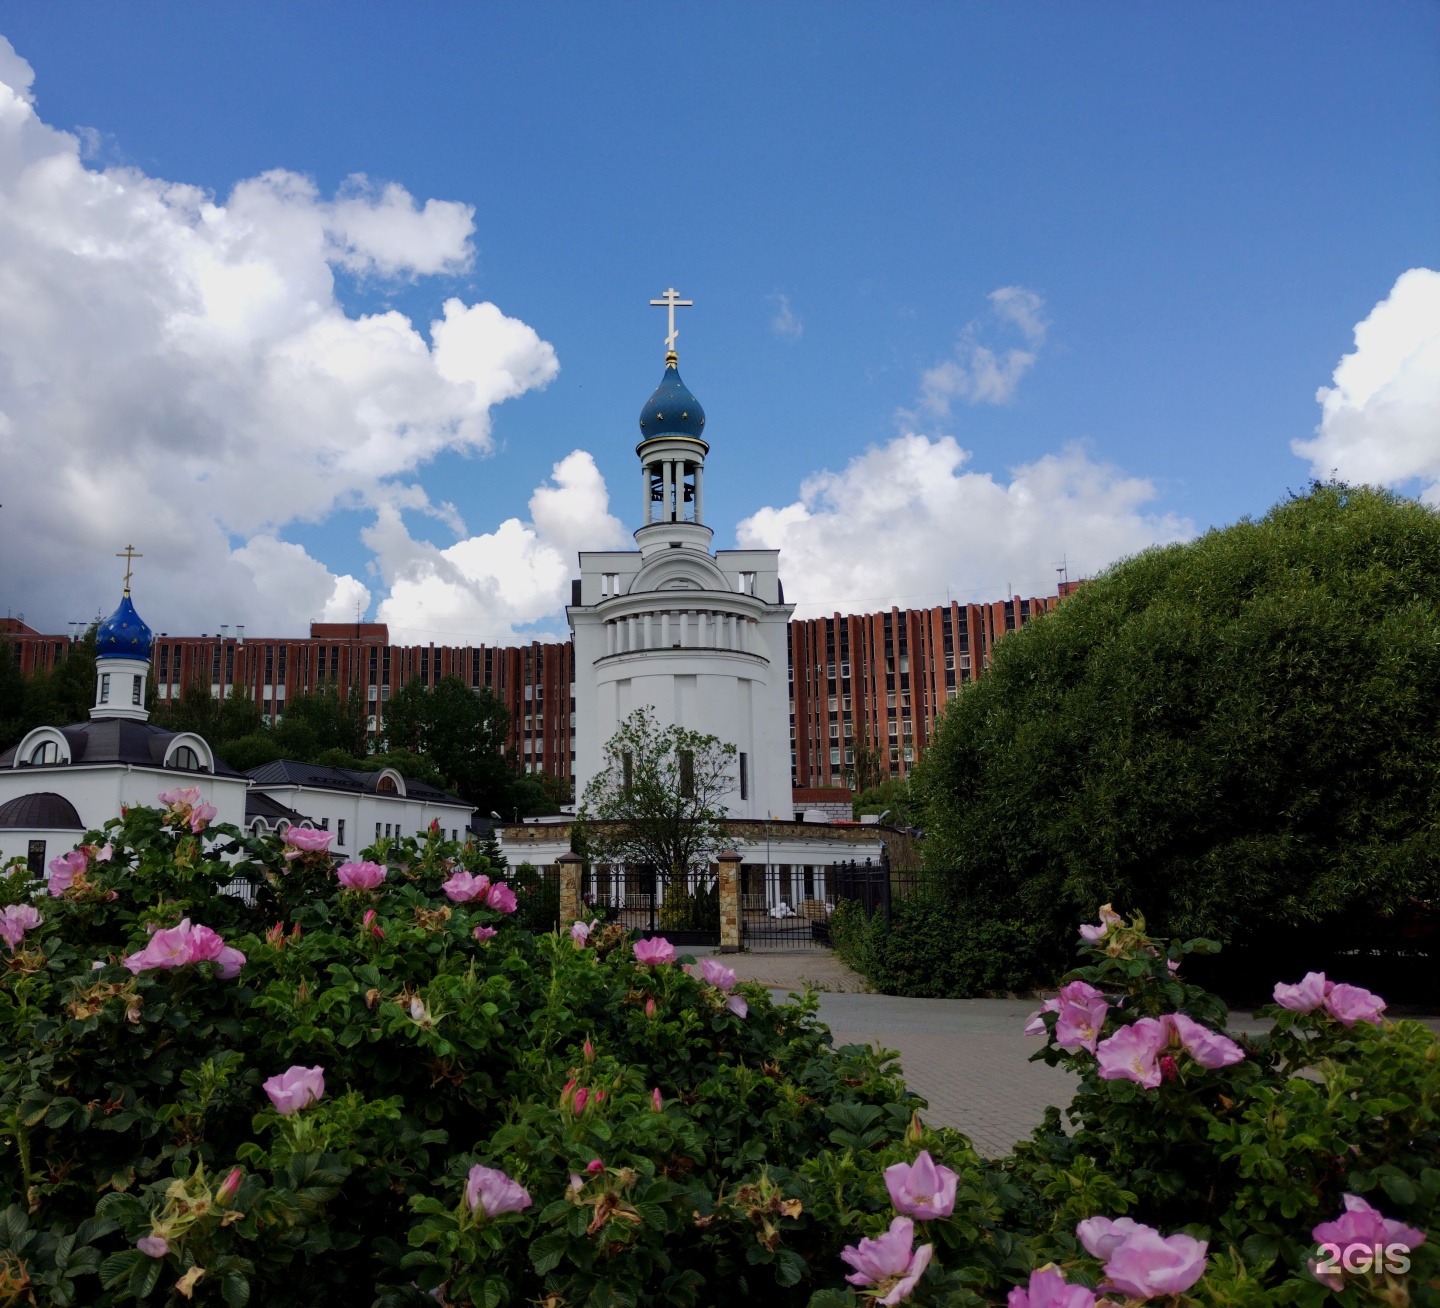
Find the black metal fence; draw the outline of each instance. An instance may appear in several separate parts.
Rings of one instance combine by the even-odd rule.
[[[696,873],[683,882],[660,879],[653,869],[602,865],[586,870],[582,884],[582,900],[588,914],[607,922],[619,922],[641,939],[659,935],[678,945],[719,945],[719,913],[718,886],[713,875]]]

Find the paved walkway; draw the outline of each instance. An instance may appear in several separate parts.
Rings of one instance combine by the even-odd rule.
[[[866,993],[865,981],[826,950],[760,951],[726,956],[724,962],[742,979],[770,986],[778,1001],[809,983],[820,992],[820,1018],[830,1027],[835,1045],[868,1043],[898,1052],[906,1084],[928,1101],[927,1123],[964,1130],[982,1154],[1002,1156],[1039,1124],[1047,1105],[1064,1106],[1070,1099],[1074,1078],[1064,1071],[1026,1062],[1041,1042],[1022,1033],[1026,1018],[1038,1006],[1031,1001],[916,999]]]

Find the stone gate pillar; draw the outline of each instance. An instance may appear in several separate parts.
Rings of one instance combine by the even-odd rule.
[[[560,880],[559,891],[559,930],[567,932],[572,923],[582,918],[581,880],[583,873],[583,859],[571,851],[558,858]]]
[[[740,890],[740,872],[741,854],[732,850],[728,850],[717,855],[720,929],[720,953],[740,952],[742,948],[742,936]]]

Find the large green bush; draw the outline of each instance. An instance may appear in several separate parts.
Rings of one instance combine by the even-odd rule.
[[[1078,590],[1054,611],[998,642],[990,669],[947,709],[919,776],[926,803],[927,865],[957,871],[975,914],[1040,923],[1051,952],[1078,914],[1097,903],[1144,904],[1160,931],[1245,943],[1278,928],[1369,919],[1435,901],[1440,884],[1440,516],[1424,505],[1376,490],[1324,485],[1279,505],[1265,516],[1127,560]],[[1030,960],[1044,973],[1054,952]]]
[[[1124,1215],[1211,1242],[1204,1276],[1188,1296],[1201,1305],[1316,1304],[1330,1292],[1306,1271],[1315,1223],[1335,1216],[1347,1191],[1367,1196],[1390,1217],[1431,1230],[1440,1207],[1440,1045],[1418,1023],[1341,1025],[1323,1014],[1282,1014],[1273,1037],[1244,1041],[1244,1061],[1212,1071],[1175,1050],[1163,1084],[1103,1080],[1094,1054],[1060,1049],[1055,1016],[1042,1055],[1081,1074],[1069,1135],[1055,1114],[1012,1159],[982,1161],[958,1133],[925,1128],[888,1061],[865,1048],[831,1049],[812,1000],[776,1006],[765,992],[663,961],[641,962],[620,926],[596,929],[586,942],[522,929],[507,894],[451,902],[488,869],[478,854],[432,837],[376,848],[373,889],[343,889],[324,852],[298,853],[170,810],[133,809],[73,862],[74,881],[40,897],[20,867],[3,883],[5,958],[0,990],[0,1305],[182,1304],[519,1306],[859,1305],[840,1253],[887,1230],[896,1214],[884,1170],[926,1154],[955,1177],[945,1212],[918,1225],[933,1258],[909,1292],[912,1303],[967,1308],[999,1303],[1036,1268],[1053,1261],[1078,1285],[1095,1285],[1102,1269],[1075,1240],[1080,1218]],[[1191,959],[1195,942],[1162,948],[1135,927],[1114,928],[1075,975],[1107,997],[1099,1035],[1114,1039],[1140,1017],[1182,1011],[1212,1032],[1224,1024],[1224,1006],[1168,970]],[[1414,1250],[1412,1274],[1352,1276],[1342,1302],[1440,1303],[1440,1266],[1432,1243]],[[142,968],[170,947],[182,918],[217,931],[201,961]],[[264,1083],[284,1073],[325,1080],[318,1102],[268,1096]],[[261,884],[253,908],[233,893],[237,876]],[[509,1202],[466,1201],[485,1182]]]
[[[831,937],[839,956],[880,992],[928,998],[941,997],[962,998],[1019,991],[1028,987],[1037,950],[1038,930],[1023,923],[971,918],[959,914],[955,899],[944,886],[924,886],[919,893],[895,900],[888,925],[882,911],[867,914],[859,900],[841,900],[830,920]]]

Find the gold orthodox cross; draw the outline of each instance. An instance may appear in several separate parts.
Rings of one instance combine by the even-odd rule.
[[[657,307],[668,307],[668,334],[666,338],[667,355],[675,353],[675,344],[678,334],[675,324],[675,308],[680,307],[693,307],[693,301],[678,299],[678,292],[672,287],[667,290],[661,298],[651,300],[650,305]]]
[[[144,556],[135,550],[132,544],[127,546],[124,552],[117,553],[116,557],[125,558],[127,563],[127,568],[124,580],[124,594],[128,596],[130,592],[130,585],[133,568],[133,559]]]

